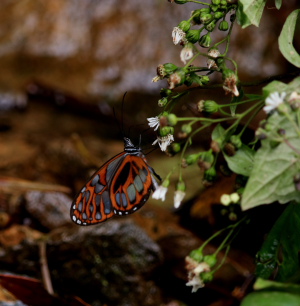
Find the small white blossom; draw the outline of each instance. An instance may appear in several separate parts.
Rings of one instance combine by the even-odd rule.
[[[158,117],[157,116],[155,117],[147,118],[148,122],[148,124],[152,129],[153,127],[155,132],[159,127],[160,125],[160,121]]]
[[[178,27],[174,27],[172,33],[173,42],[175,45],[180,44],[184,44],[186,41],[186,33]]]
[[[298,101],[300,101],[300,94],[298,94],[298,93],[294,91],[295,92],[292,92],[291,96],[290,94],[289,102]]]
[[[160,147],[160,148],[162,151],[166,151],[167,147],[174,141],[174,139],[173,135],[169,134],[166,136],[159,137],[151,144],[154,145],[158,143]]]
[[[212,48],[214,49],[211,49],[208,53],[209,56],[216,58],[220,55],[220,53],[218,49]],[[219,68],[218,67],[213,59],[209,58],[207,61],[207,65],[209,69],[211,68],[215,69]]]
[[[283,103],[285,96],[286,98],[286,93],[284,92],[280,93],[276,92],[272,92],[268,98],[266,98],[266,102],[264,108],[263,108],[264,110],[267,114],[276,109],[279,105]]]
[[[194,56],[193,47],[188,44],[189,45],[187,45],[181,50],[180,57],[181,60],[184,64]]]
[[[230,195],[226,194],[223,194],[220,199],[221,204],[225,206],[228,206],[231,202],[231,200]]]
[[[157,82],[161,80],[162,78],[161,77],[157,75],[158,76],[156,76],[152,78],[152,82]]]
[[[210,268],[208,264],[204,262],[199,263],[189,257],[186,257],[186,267],[188,271],[188,281],[185,286],[192,286],[192,293],[203,287],[204,287],[205,284],[201,278],[201,273],[204,272],[209,272]]]
[[[152,198],[159,200],[160,198],[163,201],[165,201],[165,197],[168,190],[168,188],[161,185],[154,191],[153,195],[152,193]]]
[[[182,201],[185,196],[185,192],[180,190],[176,190],[174,194],[174,207],[177,209],[180,205]]]

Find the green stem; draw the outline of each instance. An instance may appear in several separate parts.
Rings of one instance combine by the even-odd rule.
[[[193,0],[188,0],[188,2],[196,3],[205,5],[209,5],[209,4],[204,2]]]
[[[299,137],[300,135],[300,130],[296,123],[293,119],[294,118],[291,118],[290,114],[286,112],[284,112],[285,117],[288,119],[294,128],[296,132],[298,135]]]

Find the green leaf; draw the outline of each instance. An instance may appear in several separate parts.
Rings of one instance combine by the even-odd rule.
[[[235,155],[231,156],[226,155],[224,151],[223,153],[226,161],[230,170],[238,174],[240,174],[249,177],[253,167],[253,163],[254,159],[255,151],[251,149],[247,146],[243,144],[241,148],[236,151]]]
[[[252,171],[244,191],[241,206],[243,210],[255,207],[262,204],[269,204],[278,201],[283,204],[293,200],[300,201],[300,193],[296,188],[294,182],[294,176],[300,172],[300,162],[295,150],[300,149],[300,138],[293,125],[285,115],[275,112],[267,119],[268,131],[265,132],[267,138],[261,141],[261,146],[257,151],[254,158],[254,163]],[[278,142],[273,141],[275,137],[280,138],[278,131],[284,131],[286,141]],[[292,111],[288,114],[292,117],[291,119],[295,124],[297,121],[297,113]]]
[[[258,292],[253,292],[246,296],[243,300],[241,304],[241,306],[299,306],[300,304],[300,297],[299,295],[286,292],[268,291],[262,291]]]
[[[282,82],[278,81],[273,81],[263,88],[263,96],[265,97],[269,96],[270,93],[277,92],[285,92],[287,90],[288,86],[288,85]]]
[[[214,129],[212,133],[212,140],[216,140],[221,139],[224,137],[225,129],[220,125],[222,124],[218,124]]]
[[[280,35],[279,38],[279,48],[281,52],[286,59],[288,61],[298,68],[300,68],[300,56],[296,50],[293,45],[293,41],[295,29],[296,28],[297,18],[299,17],[300,9],[297,9],[290,14],[286,20]]]
[[[299,271],[299,263],[298,254],[300,250],[300,241],[299,237],[300,229],[300,203],[290,203],[287,207],[277,221],[271,230],[267,238],[257,256],[257,260],[258,258],[256,273],[259,277],[268,278],[277,270],[276,280],[285,282],[294,275],[296,271]]]
[[[278,11],[281,7],[282,5],[282,0],[275,0],[275,5]]]
[[[237,14],[237,19],[239,24],[244,28],[252,24],[258,27],[267,0],[239,0],[239,4]]]
[[[254,290],[259,290],[266,289],[270,290],[283,291],[293,293],[300,295],[300,285],[298,284],[289,283],[285,283],[268,280],[263,279],[258,277],[253,286]]]

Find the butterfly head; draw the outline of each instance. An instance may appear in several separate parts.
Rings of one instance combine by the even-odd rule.
[[[124,137],[124,151],[130,153],[136,153],[141,152],[141,148],[134,145],[130,139],[126,137]]]

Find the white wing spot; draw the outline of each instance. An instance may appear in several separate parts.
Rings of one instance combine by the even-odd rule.
[[[122,213],[123,212],[119,211],[119,215],[122,215]]]
[[[76,217],[77,216],[73,215],[72,218],[75,223],[76,221]]]
[[[83,225],[87,225],[86,221],[85,223],[81,224]]]
[[[125,213],[126,214],[128,214],[127,210]]]
[[[114,210],[114,214],[118,213],[116,212],[118,211]]]
[[[76,209],[76,205],[74,203],[73,208],[74,211]]]
[[[134,207],[133,209],[134,211],[137,210],[137,207]]]
[[[77,219],[77,224],[81,224],[81,220]]]

